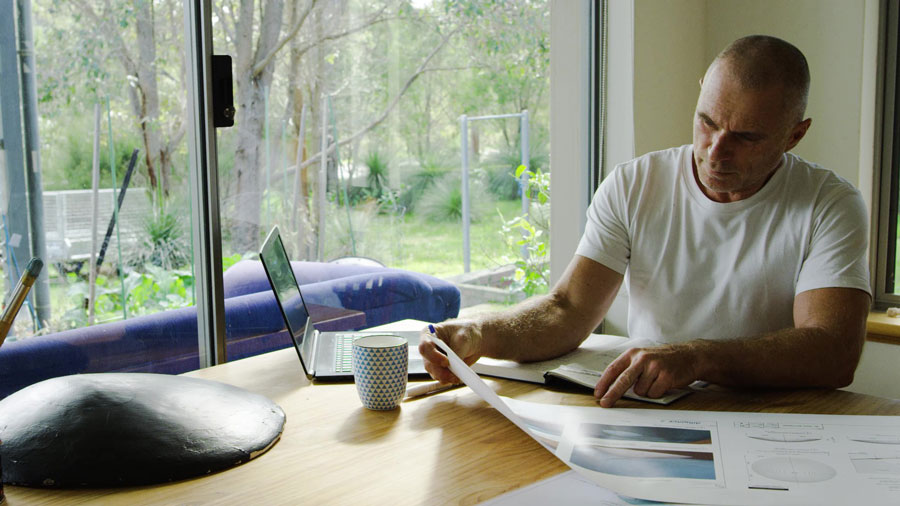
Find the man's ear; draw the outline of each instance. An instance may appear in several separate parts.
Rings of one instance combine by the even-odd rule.
[[[786,152],[794,148],[805,135],[811,124],[811,118],[808,118],[796,124],[792,130],[788,139],[788,142],[785,149]]]

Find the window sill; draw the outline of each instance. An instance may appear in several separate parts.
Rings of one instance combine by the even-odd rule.
[[[867,340],[872,341],[900,345],[900,318],[889,317],[885,312],[877,311],[871,311],[867,321]]]

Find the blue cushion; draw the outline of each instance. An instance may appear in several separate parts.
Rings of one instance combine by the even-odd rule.
[[[148,372],[178,374],[199,368],[196,308],[190,307],[15,341],[5,343],[0,350],[0,398],[28,385],[53,377],[79,373],[112,372]],[[457,316],[459,310],[460,292],[453,284],[434,277],[402,270],[294,261],[293,266],[308,303],[330,306],[339,306],[363,312],[365,319],[353,328],[366,328],[404,319],[417,319],[436,322]],[[229,361],[291,346],[283,319],[260,262],[244,261],[237,264],[225,273],[226,353]],[[336,330],[335,325],[318,325],[321,330]]]

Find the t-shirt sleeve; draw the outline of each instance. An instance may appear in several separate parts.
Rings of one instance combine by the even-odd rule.
[[[868,222],[865,204],[858,191],[847,189],[830,199],[825,199],[820,208],[816,210],[808,253],[802,264],[796,286],[796,294],[813,289],[836,287],[861,289],[871,295],[869,279],[867,251],[868,241]]]
[[[624,275],[630,256],[631,244],[626,202],[627,188],[623,166],[619,166],[601,183],[592,200],[587,212],[587,221],[584,233],[576,250],[576,254],[592,259],[617,272]]]

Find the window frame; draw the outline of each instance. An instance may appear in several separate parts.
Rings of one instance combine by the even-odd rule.
[[[210,82],[212,71],[212,11],[211,0],[190,0],[185,2],[185,58],[188,76],[189,114],[188,143],[191,187],[192,238],[195,249],[194,259],[200,368],[204,368],[227,362],[221,232],[219,215],[218,172],[216,136],[212,110],[212,86]]]
[[[566,195],[567,199],[558,199],[551,205],[550,262],[550,285],[554,285],[561,277],[573,256],[585,226],[586,214],[597,178],[601,171],[605,150],[601,140],[604,136],[605,96],[598,93],[598,87],[605,86],[605,81],[598,74],[604,71],[605,60],[598,58],[597,52],[606,49],[597,45],[605,39],[605,25],[597,25],[597,20],[607,13],[607,0],[550,0],[551,22],[551,55],[550,156],[553,168],[550,173],[552,193],[556,195]]]
[[[882,309],[900,304],[900,293],[894,293],[896,274],[894,267],[898,252],[896,246],[898,217],[898,201],[900,186],[900,87],[898,83],[898,71],[900,67],[900,39],[897,34],[900,21],[900,0],[889,0],[883,4],[880,44],[882,54],[880,60],[880,104],[879,109],[881,116],[879,123],[880,148],[877,152],[875,186],[873,198],[871,248],[874,253],[872,265],[872,283],[875,309]]]

